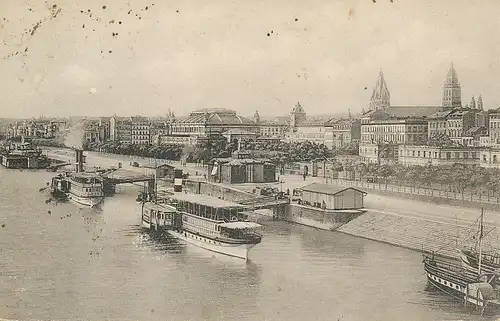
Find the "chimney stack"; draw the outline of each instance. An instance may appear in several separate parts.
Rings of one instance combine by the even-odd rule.
[[[183,181],[182,176],[183,176],[183,172],[182,169],[174,169],[174,192],[182,192]]]
[[[76,168],[76,172],[83,172],[83,165],[84,161],[83,150],[76,149],[75,151],[76,157],[76,165],[75,163]]]

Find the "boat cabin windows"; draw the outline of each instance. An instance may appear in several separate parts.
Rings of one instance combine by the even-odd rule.
[[[238,216],[238,212],[240,212],[242,208],[232,207],[216,207],[187,201],[181,200],[177,204],[177,210],[198,216],[214,220],[230,220],[233,218],[234,221]]]

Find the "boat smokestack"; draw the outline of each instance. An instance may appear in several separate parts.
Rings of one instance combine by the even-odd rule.
[[[174,192],[182,192],[182,187],[183,181],[182,176],[183,178],[183,173],[182,169],[175,169],[174,172]]]
[[[77,149],[75,149],[75,153],[76,159],[75,167],[76,172],[83,172],[83,165],[84,161],[83,150]]]

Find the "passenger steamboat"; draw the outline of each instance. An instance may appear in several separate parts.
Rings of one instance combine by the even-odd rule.
[[[69,200],[77,204],[90,207],[93,207],[101,203],[104,199],[104,189],[102,177],[95,173],[83,172],[83,165],[84,158],[82,150],[76,150],[76,172],[61,174],[52,178],[51,187],[51,194],[58,199]]]
[[[104,200],[103,185],[103,181],[99,175],[92,173],[69,173],[65,175],[61,174],[52,179],[51,192],[53,196],[59,199],[66,199],[80,205],[93,207],[99,204]]]
[[[247,260],[249,251],[262,240],[262,236],[256,230],[262,226],[256,223],[247,221],[247,216],[243,211],[241,205],[205,195],[197,194],[176,193],[167,198],[156,202],[147,202],[142,204],[142,226],[154,230],[162,229],[171,235],[186,242],[204,249],[226,255],[241,258]]]

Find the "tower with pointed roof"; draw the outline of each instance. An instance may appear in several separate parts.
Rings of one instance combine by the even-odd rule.
[[[476,109],[476,103],[475,98],[473,95],[470,103],[469,106],[471,109]]]
[[[259,111],[255,111],[253,118],[254,118],[254,122],[257,124],[261,123],[260,122],[260,116],[258,112]]]
[[[480,94],[477,101],[477,109],[481,110],[485,110],[483,108],[483,102],[482,97]]]
[[[297,125],[306,120],[306,113],[302,106],[301,106],[300,102],[298,102],[293,109],[290,115],[291,119],[290,120],[290,126],[294,129]]]
[[[370,110],[374,111],[377,110],[387,110],[390,106],[390,93],[388,89],[385,81],[384,76],[382,71],[380,71],[376,85],[373,91],[372,96],[370,100]]]
[[[443,99],[442,103],[443,107],[459,108],[462,106],[461,97],[461,88],[456,71],[452,63],[448,71],[445,82],[443,88]]]

